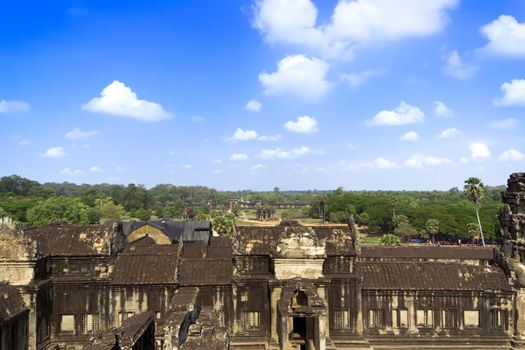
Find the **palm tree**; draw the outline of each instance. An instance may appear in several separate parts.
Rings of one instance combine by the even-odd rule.
[[[481,199],[484,197],[485,189],[484,185],[479,178],[473,177],[469,177],[465,182],[464,189],[464,193],[467,199],[474,203],[476,210],[476,214],[480,233],[483,246],[485,246],[485,242],[481,224],[479,214],[479,207]]]

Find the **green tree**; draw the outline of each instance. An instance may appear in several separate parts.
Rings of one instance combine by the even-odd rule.
[[[370,219],[369,215],[366,212],[362,212],[356,216],[356,223],[361,226],[368,226]]]
[[[401,222],[396,229],[395,234],[400,237],[412,237],[417,235],[418,234],[416,229],[407,221],[408,222]]]
[[[32,225],[44,225],[53,223],[63,221],[73,224],[85,224],[96,223],[100,219],[98,212],[94,209],[87,206],[78,198],[64,197],[52,197],[36,205],[28,210],[27,217],[29,221]]]
[[[400,244],[400,239],[398,236],[391,234],[384,234],[384,235],[380,237],[379,241],[381,245],[386,246],[399,246]]]
[[[464,191],[465,197],[475,205],[476,213],[477,220],[480,234],[481,235],[482,245],[485,246],[485,242],[481,223],[479,214],[479,210],[480,202],[483,198],[485,193],[485,187],[480,178],[475,177],[471,177],[465,180]]]
[[[108,220],[121,220],[126,216],[126,212],[123,206],[114,203],[111,197],[108,198],[96,200],[95,205],[98,209],[100,213],[101,218]]]
[[[142,221],[145,221],[150,220],[152,214],[150,210],[142,208],[139,208],[133,212],[133,216],[138,219]]]
[[[400,226],[402,224],[408,224],[409,222],[409,220],[407,216],[405,215],[397,215],[395,218],[395,222],[394,220],[395,226],[396,228]]]
[[[425,229],[427,233],[428,234],[432,237],[432,241],[435,241],[435,235],[439,233],[439,221],[434,219],[428,219],[425,224]]]
[[[233,238],[235,230],[235,215],[232,213],[226,213],[225,215],[214,218],[212,222],[213,224],[213,228],[219,235],[230,238]]]

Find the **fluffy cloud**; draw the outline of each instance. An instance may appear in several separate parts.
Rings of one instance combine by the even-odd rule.
[[[448,128],[444,130],[437,135],[440,138],[445,138],[447,139],[456,137],[462,134],[462,133],[459,129],[455,128]]]
[[[298,117],[296,121],[289,121],[284,124],[284,127],[288,130],[296,133],[309,134],[318,131],[318,124],[316,119],[312,117],[306,115],[304,116]]]
[[[361,163],[356,166],[353,166],[353,168],[361,168],[380,169],[390,169],[397,168],[398,164],[394,161],[381,157],[377,157],[374,161]]]
[[[403,163],[408,167],[415,167],[420,168],[426,166],[438,166],[451,164],[453,162],[449,158],[443,157],[428,156],[418,154],[411,157]]]
[[[260,163],[255,165],[254,165],[249,168],[250,171],[255,172],[266,168],[266,166]]]
[[[284,150],[278,147],[271,149],[263,149],[260,154],[259,157],[263,159],[289,159],[298,158],[306,155],[313,154],[319,154],[323,152],[311,150],[309,147],[303,146],[302,147],[289,150]]]
[[[419,135],[415,132],[413,131],[409,131],[402,135],[400,138],[401,141],[412,142],[414,142],[418,140],[419,139]]]
[[[495,100],[494,103],[497,106],[525,106],[525,79],[515,79],[510,82],[506,82],[501,85],[501,89],[504,95],[500,98]]]
[[[330,22],[322,25],[317,25],[318,10],[312,0],[256,0],[254,8],[254,25],[266,39],[271,43],[291,44],[309,49],[329,58],[349,58],[353,56],[353,52],[356,47],[381,42],[393,41],[409,37],[418,37],[427,36],[438,32],[446,25],[448,18],[446,10],[456,7],[459,0],[361,0],[355,1],[339,0],[331,16]],[[399,18],[410,18],[410,21],[400,21]]]
[[[471,157],[473,160],[477,160],[481,159],[488,158],[491,156],[491,152],[485,144],[481,143],[477,142],[479,143],[473,143],[469,145],[469,148],[471,152]]]
[[[258,138],[258,133],[254,130],[244,130],[240,128],[237,128],[234,133],[232,137],[228,140],[235,141],[246,141],[256,139]]]
[[[303,55],[293,55],[283,58],[278,64],[277,71],[273,73],[261,72],[259,75],[259,80],[264,88],[265,94],[274,95],[290,94],[307,99],[316,99],[324,95],[330,89],[330,83],[326,80],[326,76],[329,66],[325,61],[315,58],[310,58]]]
[[[442,70],[444,74],[455,78],[460,80],[464,80],[469,78],[477,72],[478,67],[472,64],[465,63],[461,57],[457,50],[453,50],[453,51],[447,54],[442,56],[443,64]]]
[[[504,161],[521,161],[525,160],[525,155],[513,148],[512,148],[505,151],[498,156],[499,160]]]
[[[94,173],[102,173],[104,170],[100,167],[96,165],[94,166],[92,166],[89,170],[89,172]]]
[[[371,78],[383,75],[385,70],[383,69],[369,69],[358,72],[352,73],[345,73],[340,76],[340,79],[348,84],[351,88],[355,88],[363,85],[367,83]]]
[[[65,134],[65,138],[69,140],[76,140],[88,138],[96,136],[99,132],[96,130],[88,131],[84,131],[76,127],[70,131]]]
[[[401,100],[399,107],[392,111],[386,110],[381,111],[374,116],[373,119],[367,122],[367,126],[395,126],[409,124],[420,123],[424,121],[425,115],[418,107],[412,106]]]
[[[231,154],[230,159],[232,161],[246,161],[250,159],[250,158],[247,154],[241,153]]]
[[[487,53],[495,55],[508,56],[525,56],[525,23],[518,23],[514,17],[506,15],[501,15],[499,18],[481,28],[481,32],[486,36],[489,42],[482,50]]]
[[[437,117],[441,117],[445,118],[454,116],[454,111],[447,106],[443,102],[439,101],[434,101],[434,113]]]
[[[44,157],[55,158],[59,158],[63,157],[67,155],[63,148],[60,146],[56,146],[58,147],[52,147],[46,150],[42,155]]]
[[[497,120],[491,121],[488,125],[488,127],[495,129],[501,129],[508,130],[513,129],[517,127],[519,123],[517,119],[515,118],[508,118],[501,120]]]
[[[246,104],[244,108],[248,111],[255,112],[259,112],[262,108],[262,103],[256,100],[249,100]]]
[[[5,100],[1,99],[3,100],[0,100],[0,114],[5,113],[10,113],[27,112],[30,110],[30,106],[27,102],[13,100],[9,101]]]
[[[240,128],[237,128],[234,133],[233,136],[227,139],[229,141],[237,142],[238,141],[247,141],[251,140],[266,141],[278,141],[281,139],[281,135],[275,134],[277,135],[258,135],[258,133],[254,130],[244,130]]]
[[[103,89],[100,97],[95,97],[87,103],[81,106],[83,109],[91,112],[122,116],[145,122],[155,122],[172,117],[169,112],[164,111],[161,105],[157,103],[139,99],[134,91],[123,83],[119,81],[114,81]]]

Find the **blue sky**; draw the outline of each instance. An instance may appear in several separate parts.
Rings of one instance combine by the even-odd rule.
[[[17,174],[41,181],[67,181],[79,183],[119,183],[205,185],[221,189],[332,189],[342,185],[346,190],[375,189],[446,189],[461,185],[466,177],[477,176],[490,185],[504,184],[510,172],[525,171],[525,5],[524,1],[427,0],[296,0],[160,1],[22,1],[0,1],[0,142],[1,152],[0,175]]]

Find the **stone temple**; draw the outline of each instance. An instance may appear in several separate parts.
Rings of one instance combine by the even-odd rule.
[[[297,222],[284,222],[277,226],[237,226],[235,239],[214,236],[209,222],[158,222],[116,223],[83,227],[56,225],[20,230],[3,227],[0,234],[0,349],[91,349],[171,350],[176,349],[275,349],[296,350],[355,349],[525,349],[525,173],[511,174],[503,200],[504,206],[497,229],[498,247],[405,246],[399,247],[359,246],[353,228],[344,226],[304,226]]]

